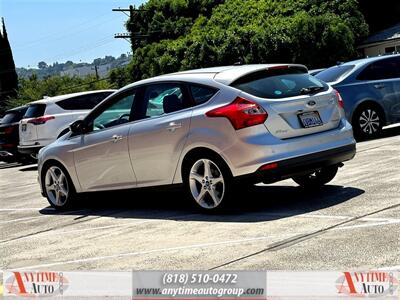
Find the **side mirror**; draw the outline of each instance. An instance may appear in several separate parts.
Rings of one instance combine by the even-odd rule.
[[[80,134],[84,133],[84,132],[86,128],[85,122],[82,120],[78,120],[74,122],[69,126],[71,132],[76,135],[76,134]]]

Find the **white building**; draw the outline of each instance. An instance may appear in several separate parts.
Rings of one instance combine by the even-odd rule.
[[[390,53],[399,52],[400,54],[400,22],[399,24],[384,30],[372,35],[365,40],[359,47],[359,49],[363,49],[365,56],[369,57],[381,55]]]

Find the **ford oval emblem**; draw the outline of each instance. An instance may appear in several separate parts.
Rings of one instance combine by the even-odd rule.
[[[307,102],[307,105],[310,106],[315,106],[316,104],[317,103],[313,100],[311,100]]]

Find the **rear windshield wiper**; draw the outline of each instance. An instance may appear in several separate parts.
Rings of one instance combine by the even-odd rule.
[[[300,94],[312,94],[320,91],[324,89],[324,87],[318,86],[311,86],[309,87],[303,88],[300,90]]]

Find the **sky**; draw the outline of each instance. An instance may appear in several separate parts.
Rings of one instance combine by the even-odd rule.
[[[44,61],[49,64],[56,62],[64,62],[70,60],[74,62],[91,62],[96,58],[111,55],[117,57],[124,53],[131,52],[130,43],[123,39],[115,39],[113,34],[126,32],[124,25],[128,18],[123,12],[112,12],[112,8],[126,8],[130,5],[140,5],[145,0],[0,0],[0,16],[5,18],[6,27],[13,53],[15,63],[17,67],[37,67],[39,61]]]

